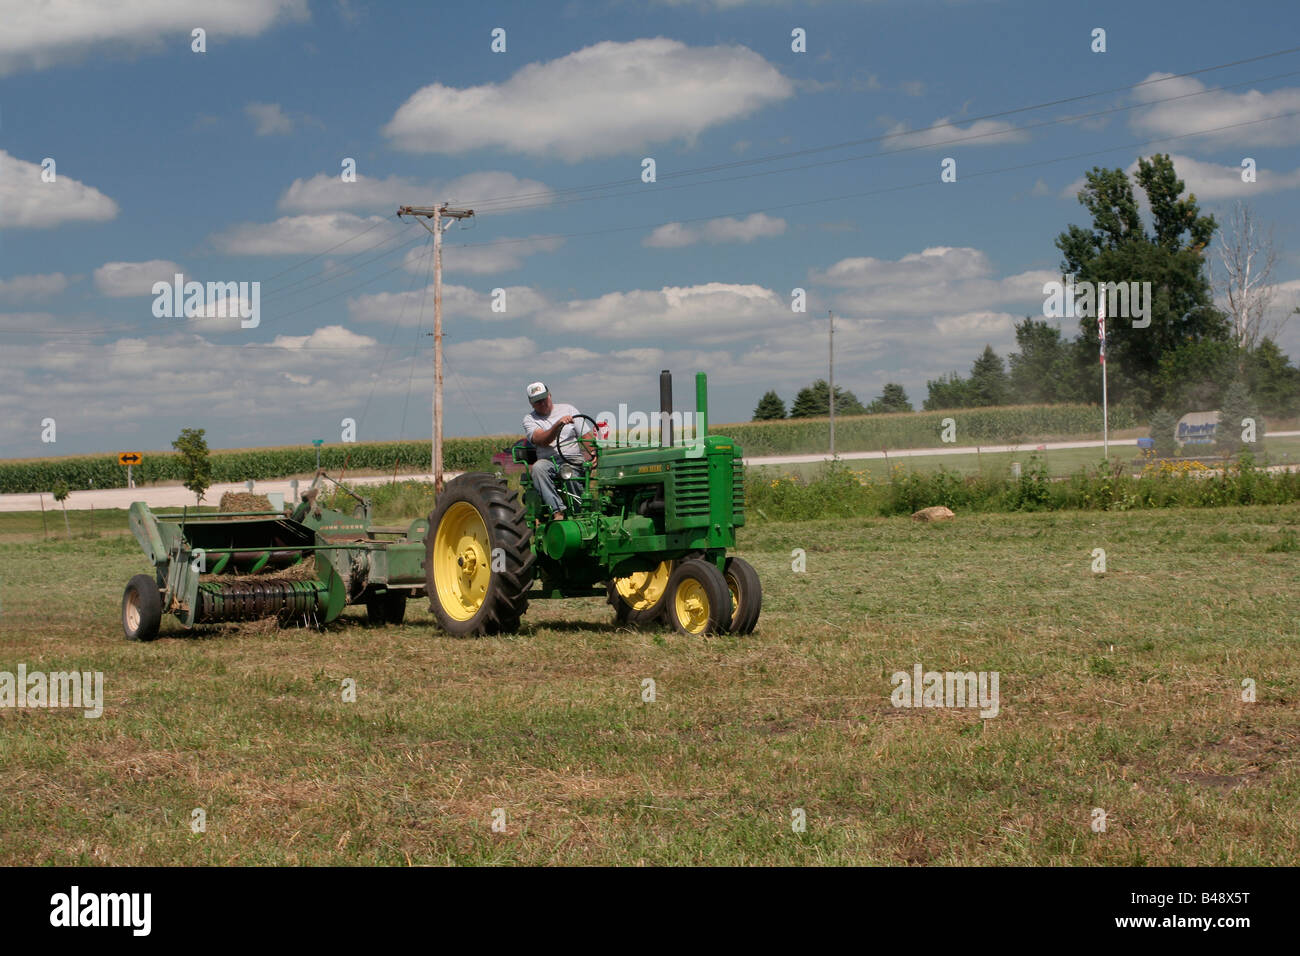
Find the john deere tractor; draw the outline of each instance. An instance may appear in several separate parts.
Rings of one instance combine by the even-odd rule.
[[[426,588],[433,614],[445,630],[455,635],[489,635],[516,630],[530,600],[602,596],[613,606],[617,622],[637,626],[665,623],[688,635],[752,633],[761,611],[761,586],[752,565],[725,552],[735,546],[735,529],[744,524],[741,449],[729,438],[707,435],[707,385],[704,373],[696,374],[696,430],[690,439],[673,435],[671,374],[665,370],[660,377],[661,409],[658,439],[633,445],[622,433],[608,439],[571,437],[556,443],[557,488],[565,504],[562,519],[554,518],[533,486],[529,467],[521,473],[521,489],[514,491],[500,475],[467,472],[448,483],[429,519],[425,558]],[[531,467],[538,449],[522,442],[513,451],[514,461]],[[598,433],[600,425],[586,415],[574,421],[577,437]]]

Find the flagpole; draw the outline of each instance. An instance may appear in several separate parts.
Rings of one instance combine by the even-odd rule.
[[[1103,435],[1104,457],[1108,463],[1109,458],[1108,447],[1108,410],[1107,377],[1105,350],[1105,340],[1106,296],[1104,286],[1098,301],[1100,360],[1102,369],[1103,387]]]

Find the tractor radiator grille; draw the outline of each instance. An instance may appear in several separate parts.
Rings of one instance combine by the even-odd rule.
[[[744,484],[744,466],[739,458],[733,460],[733,517],[738,521],[743,518],[745,493]]]
[[[707,519],[709,515],[709,488],[708,463],[705,458],[682,461],[674,469],[674,488],[677,518],[703,517]]]

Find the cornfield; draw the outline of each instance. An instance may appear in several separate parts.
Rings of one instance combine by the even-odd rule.
[[[953,419],[955,444],[968,446],[983,443],[1011,444],[1100,437],[1100,408],[1086,405],[1039,405],[845,417],[836,420],[836,449],[843,452],[940,446],[945,419]],[[62,480],[73,490],[126,487],[126,469],[118,465],[115,454],[0,462],[0,493],[46,493]],[[731,436],[748,456],[820,452],[827,448],[828,422],[825,418],[713,425],[709,433]],[[212,452],[212,483],[259,481],[314,473],[316,458],[313,446]],[[431,442],[403,442],[338,444],[321,448],[321,466],[333,474],[350,471],[417,473],[429,470]],[[474,438],[449,438],[444,441],[444,465],[449,471],[492,470],[491,456],[512,444],[516,436],[503,435]],[[184,480],[178,455],[171,452],[147,452],[133,471],[137,483]],[[1110,410],[1111,429],[1119,430],[1139,424],[1134,411],[1118,406]]]

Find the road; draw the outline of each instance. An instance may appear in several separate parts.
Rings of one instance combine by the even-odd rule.
[[[75,491],[69,495],[66,505],[69,510],[110,509],[126,509],[133,501],[144,500],[153,508],[180,507],[194,503],[194,495],[178,484],[146,487]],[[1040,446],[1020,445],[954,446],[884,451],[846,452],[837,456],[842,460],[862,460],[984,453],[1032,452],[1038,448],[1049,450],[1103,447],[1103,441],[1088,440],[1084,441],[1050,442]],[[42,496],[35,494],[0,494],[0,512],[27,512],[41,510]],[[827,455],[823,454],[752,457],[744,459],[747,465],[781,465],[815,463],[827,460]],[[282,493],[287,501],[292,499],[292,486],[289,480],[270,480],[256,483],[254,490],[260,494]],[[244,492],[248,489],[244,483],[212,485],[205,495],[205,503],[216,504],[225,492]],[[359,485],[383,484],[392,480],[390,475],[349,477],[349,482]],[[405,474],[398,476],[403,480],[432,481],[432,474]],[[1300,431],[1271,432],[1267,437],[1300,437]],[[1136,446],[1136,438],[1110,441],[1111,446]],[[58,510],[59,505],[47,494],[43,496],[45,509]],[[445,472],[448,480],[460,472]],[[298,486],[303,490],[309,482],[304,479]]]

